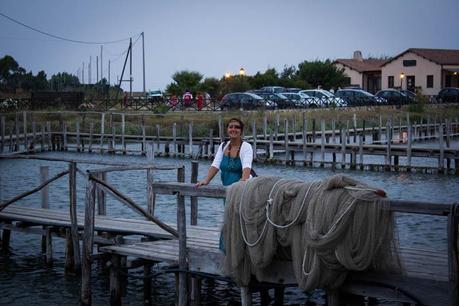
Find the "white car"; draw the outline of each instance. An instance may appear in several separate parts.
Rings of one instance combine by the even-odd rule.
[[[346,105],[345,101],[341,98],[337,97],[329,91],[321,89],[313,89],[309,90],[303,90],[299,93],[303,93],[316,98],[320,100],[320,104],[325,107],[327,107],[331,105],[341,106]]]

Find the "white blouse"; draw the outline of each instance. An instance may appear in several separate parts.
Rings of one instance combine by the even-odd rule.
[[[241,160],[243,170],[245,168],[250,168],[252,167],[253,155],[253,151],[252,147],[248,142],[244,141],[243,140],[240,150],[239,156]],[[228,147],[230,142],[228,141],[227,140],[225,147],[222,146],[226,143],[221,143],[216,154],[212,164],[211,166],[216,167],[214,168],[220,169],[220,165],[223,158],[224,151]]]

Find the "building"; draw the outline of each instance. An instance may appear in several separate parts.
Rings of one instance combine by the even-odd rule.
[[[459,50],[436,49],[410,48],[389,60],[381,66],[382,88],[398,88],[407,89],[414,92],[418,91],[425,95],[436,95],[443,87],[459,87],[459,80],[458,76],[459,70]]]
[[[356,87],[361,88],[369,92],[374,93],[381,89],[381,66],[385,64],[388,61],[384,59],[363,59],[361,51],[355,51],[352,59],[336,59],[333,63],[335,67],[344,69],[344,73],[349,77],[349,83],[352,87]]]
[[[459,50],[439,49],[411,48],[390,59],[363,59],[362,55],[360,51],[355,51],[352,59],[336,59],[333,64],[337,67],[344,69],[344,73],[348,75],[349,79],[349,84],[354,87],[359,87],[374,94],[379,89],[398,88],[407,89],[414,92],[420,92],[425,95],[436,95],[443,87],[459,87]]]

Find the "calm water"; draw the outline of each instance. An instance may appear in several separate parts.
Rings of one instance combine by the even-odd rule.
[[[65,257],[62,239],[54,239],[53,244],[55,261],[53,267],[47,267],[44,263],[38,236],[12,232],[10,255],[0,254],[0,305],[78,305],[80,281],[74,276],[65,275],[63,270]],[[351,171],[334,171],[327,169],[260,165],[256,163],[255,167],[259,175],[272,175],[301,179],[306,181],[317,180],[338,173],[344,173],[368,184],[385,190],[392,199],[416,200],[443,203],[455,202],[459,197],[459,177],[400,173],[386,173]],[[39,166],[46,165],[50,167],[50,177],[67,168],[67,163],[32,160],[0,160],[0,199],[4,200],[39,184]],[[401,243],[419,247],[446,250],[446,218],[405,214],[398,214],[397,219]],[[108,181],[144,207],[146,203],[146,171],[129,171],[120,173],[109,173]],[[215,285],[203,284],[203,304],[226,303],[239,298],[239,292],[236,287],[218,281]],[[107,269],[100,265],[94,265],[93,280],[93,305],[107,305],[109,300],[109,279]],[[221,200],[201,199],[199,206],[199,223],[203,225],[213,225],[222,223],[223,207]],[[163,275],[153,279],[155,302],[161,305],[169,305],[174,303],[173,276]],[[66,176],[50,185],[50,207],[64,209],[68,206],[68,182]],[[145,157],[125,156],[107,156],[71,153],[46,153],[47,156],[136,162],[145,162]],[[324,301],[320,291],[308,295],[296,289],[287,289],[285,299],[286,304],[303,304],[307,301],[323,305]],[[162,196],[158,198],[156,214],[164,221],[175,222],[175,198],[171,196]],[[131,277],[127,289],[127,294],[123,301],[124,305],[142,305],[142,282]],[[107,201],[107,215],[137,218],[131,210],[109,197]],[[190,160],[156,158],[155,162],[161,165],[185,165],[188,182],[191,169]],[[84,211],[84,179],[77,175],[78,195],[78,210]],[[176,175],[174,171],[161,171],[154,174],[155,180],[168,181],[174,180]],[[21,206],[39,206],[39,195],[34,195],[20,201]],[[210,161],[200,161],[199,177],[202,178],[210,165]],[[102,166],[78,164],[80,169],[99,168]],[[135,275],[141,275],[141,269],[129,272]],[[213,183],[219,185],[220,181],[217,176]]]

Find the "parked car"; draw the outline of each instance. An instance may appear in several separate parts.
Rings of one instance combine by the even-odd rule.
[[[332,105],[341,106],[345,105],[345,101],[342,99],[337,97],[329,91],[321,89],[312,89],[310,90],[301,90],[300,93],[303,93],[316,98],[319,100],[319,104],[325,107],[331,106]]]
[[[399,90],[406,95],[411,99],[414,101],[416,100],[416,93],[413,92],[409,90]]]
[[[442,103],[448,103],[459,102],[459,88],[452,87],[449,87],[441,89],[437,96],[437,102]]]
[[[356,106],[377,105],[382,105],[387,104],[387,100],[383,98],[377,97],[363,90],[359,89],[339,89],[335,94],[335,96],[340,98],[344,100],[347,106]]]
[[[278,108],[281,109],[293,108],[297,107],[296,103],[287,98],[287,97],[280,93],[268,92],[257,92],[257,95],[269,101],[276,103]]]
[[[264,108],[274,108],[276,107],[275,103],[268,101],[262,97],[252,93],[234,92],[236,93],[231,93],[227,94],[222,98],[220,106],[220,110],[235,109],[242,109],[246,110]]]
[[[297,108],[315,108],[320,107],[320,101],[316,98],[310,96],[304,93],[297,92],[299,93],[291,92],[283,92],[285,93],[280,93],[285,96],[290,100],[295,102]]]
[[[408,94],[404,92],[394,89],[384,89],[386,90],[381,90],[376,93],[375,96],[386,99],[387,100],[387,104],[392,105],[399,105],[412,103],[414,100],[415,94],[413,98],[413,96],[408,96]]]
[[[285,88],[281,86],[265,86],[260,89],[261,91],[275,93],[285,92]]]

